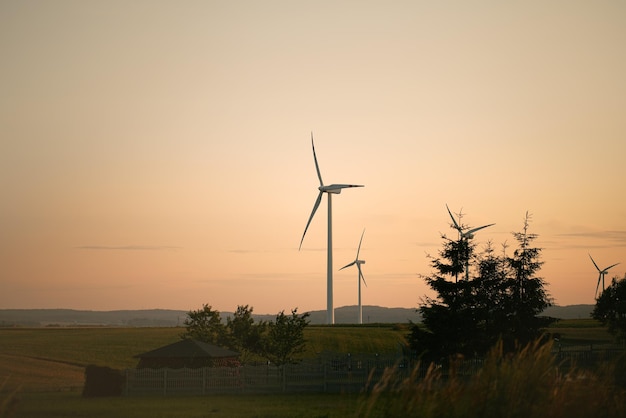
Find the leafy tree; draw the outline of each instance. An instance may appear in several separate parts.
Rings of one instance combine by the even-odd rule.
[[[227,318],[226,328],[228,337],[228,347],[241,353],[241,359],[244,363],[252,354],[263,354],[263,341],[264,335],[267,329],[267,324],[265,321],[255,322],[252,316],[253,308],[246,305],[239,305],[232,318],[230,317]]]
[[[268,360],[278,366],[281,366],[288,363],[298,363],[298,355],[304,352],[306,341],[304,338],[304,330],[308,323],[309,313],[297,314],[297,307],[291,311],[291,315],[285,315],[284,310],[277,314],[275,322],[270,321],[268,324],[268,330],[265,342],[265,355]]]
[[[623,341],[626,339],[626,273],[620,281],[617,277],[613,278],[611,285],[604,290],[597,299],[596,304],[592,313],[593,318],[600,321],[603,325],[607,326],[609,332],[615,336],[618,340]]]
[[[422,315],[422,326],[414,324],[408,337],[412,348],[430,360],[442,360],[456,354],[461,354],[467,357],[482,356],[501,338],[506,348],[511,349],[517,344],[524,345],[539,336],[541,328],[548,323],[538,316],[551,303],[544,288],[545,282],[536,275],[542,264],[539,258],[541,249],[531,246],[537,235],[528,233],[530,217],[527,212],[522,232],[512,234],[519,244],[512,257],[506,255],[506,243],[502,255],[497,255],[490,241],[483,252],[478,255],[471,234],[456,242],[442,235],[444,243],[438,257],[432,259],[433,274],[423,277],[429,287],[436,293],[437,297],[426,297],[419,309]],[[460,281],[458,277],[460,272],[465,272]]]
[[[212,309],[210,305],[204,304],[202,309],[189,311],[184,322],[186,330],[181,336],[182,339],[193,339],[221,346],[228,345],[227,331],[225,326],[221,319],[220,312]]]

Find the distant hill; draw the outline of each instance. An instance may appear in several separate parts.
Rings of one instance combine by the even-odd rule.
[[[133,327],[158,327],[183,326],[188,311],[155,309],[151,310],[131,310],[97,311],[62,309],[0,309],[0,327],[17,326],[45,327],[62,326],[110,326]],[[390,308],[375,306],[363,306],[363,323],[405,323],[409,321],[419,322],[420,316],[414,309],[400,308]],[[348,306],[335,309],[335,324],[352,324],[357,323],[358,306]],[[311,311],[309,319],[311,324],[326,324],[326,310],[318,311]],[[257,315],[253,315],[256,320],[275,320],[276,314],[269,314]],[[231,312],[219,312],[224,320],[234,314]]]
[[[158,309],[146,310],[129,310],[99,311],[60,309],[0,309],[0,327],[22,326],[27,327],[80,326],[158,327],[167,327],[184,326],[184,321],[187,316],[187,311]],[[415,308],[394,308],[366,305],[363,309],[363,320],[364,324],[373,323],[396,323],[421,322],[421,317]],[[555,306],[547,309],[542,315],[565,319],[589,318],[594,305],[571,305],[569,306]],[[335,309],[335,324],[357,324],[358,306],[343,306]],[[326,324],[326,310],[309,311],[311,325]],[[253,315],[256,320],[275,320],[275,314]],[[232,316],[232,312],[220,312],[223,319]]]

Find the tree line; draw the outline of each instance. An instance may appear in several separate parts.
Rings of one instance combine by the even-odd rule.
[[[455,221],[452,227],[458,234],[458,239],[452,239],[442,234],[443,245],[436,256],[430,256],[433,273],[422,278],[437,296],[424,298],[418,310],[422,316],[422,324],[413,324],[408,338],[410,346],[417,354],[430,361],[444,361],[454,355],[461,355],[467,358],[484,356],[496,343],[501,342],[505,350],[511,350],[529,343],[541,336],[543,330],[553,319],[539,316],[553,302],[545,288],[545,280],[537,275],[543,263],[540,259],[541,249],[533,244],[539,235],[529,232],[531,216],[526,212],[521,231],[512,233],[517,245],[510,255],[505,241],[499,254],[490,240],[482,251],[478,252],[472,233],[462,233],[473,229]]]
[[[222,321],[220,312],[205,303],[201,309],[189,311],[184,322],[186,330],[181,336],[182,339],[194,339],[230,349],[239,353],[241,361],[245,362],[255,357],[264,358],[275,365],[279,366],[289,363],[296,363],[300,354],[305,351],[306,343],[304,336],[304,330],[308,323],[309,313],[298,314],[297,308],[291,310],[291,314],[287,314],[283,311],[279,312],[274,321],[255,321],[252,315],[254,309],[248,305],[239,305],[231,318],[227,317],[226,322]]]

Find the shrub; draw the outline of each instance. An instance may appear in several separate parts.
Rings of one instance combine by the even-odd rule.
[[[85,385],[83,391],[83,396],[87,397],[106,396],[120,396],[123,390],[125,378],[121,371],[107,367],[91,365],[88,365],[85,370]]]

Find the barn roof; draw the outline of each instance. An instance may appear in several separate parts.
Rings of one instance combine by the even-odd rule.
[[[238,357],[240,353],[217,346],[192,339],[183,339],[183,340],[170,344],[142,354],[136,355],[137,358],[195,358],[204,357],[215,358]]]

